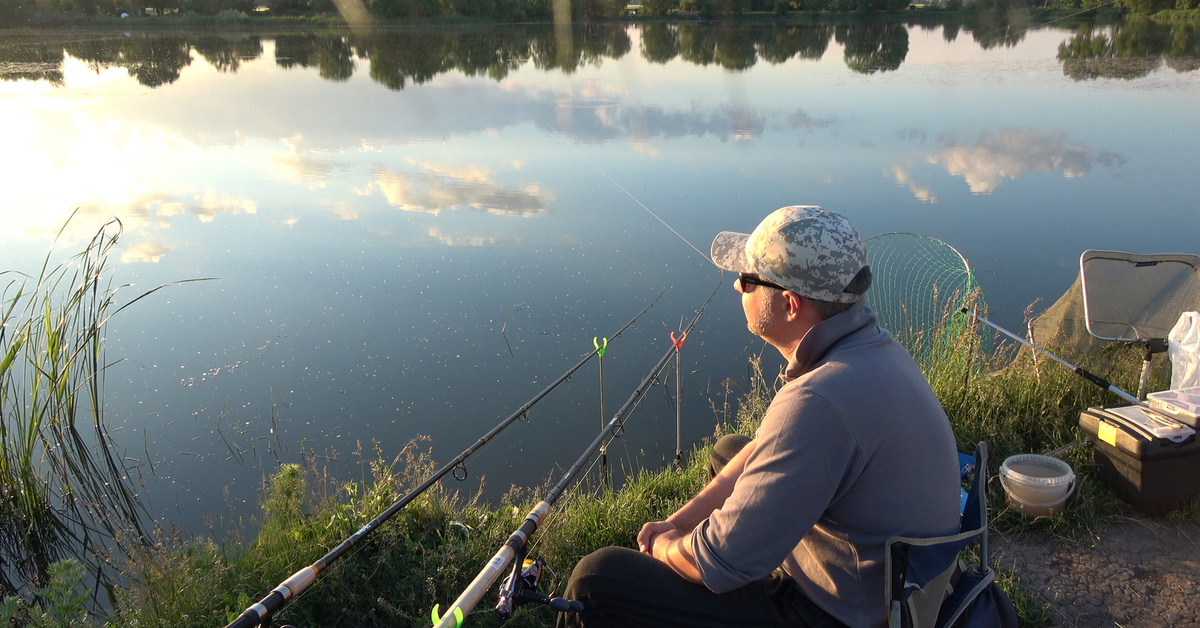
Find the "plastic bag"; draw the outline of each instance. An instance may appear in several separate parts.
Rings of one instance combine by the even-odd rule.
[[[1200,312],[1184,312],[1168,336],[1168,349],[1172,367],[1171,374],[1171,389],[1187,388],[1200,386]]]

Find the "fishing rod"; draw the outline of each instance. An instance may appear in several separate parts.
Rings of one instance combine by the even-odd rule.
[[[1119,388],[1105,379],[1067,361],[992,322],[974,310],[964,307],[959,311],[969,314],[979,321],[987,325],[1035,351],[1050,358],[1099,387],[1115,394],[1127,401],[1140,406],[1149,407],[1147,403]],[[1158,420],[1157,416],[1150,414],[1153,419]]]
[[[599,378],[600,404],[600,426],[602,430],[604,426],[606,414],[605,405],[604,364],[603,358],[607,345],[607,337],[603,346],[598,345],[594,337],[594,345],[596,345],[599,356],[598,362]],[[610,481],[606,448],[602,447],[600,453],[602,485],[607,489]]]
[[[644,378],[625,403],[594,439],[584,452],[542,501],[533,508],[519,527],[509,538],[444,614],[438,619],[438,606],[433,609],[434,628],[460,628],[464,614],[469,613],[510,563],[514,563],[514,577],[510,578],[501,597],[501,607],[497,608],[498,614],[511,614],[513,603],[523,601],[520,590],[523,581],[522,570],[528,540],[547,516],[550,509],[609,435],[615,438],[624,434],[624,420],[639,402],[650,387],[658,382],[658,376],[677,351],[674,343]],[[582,612],[582,603],[557,598],[542,600],[540,595],[533,600],[548,603],[555,611]],[[683,333],[691,331],[720,287],[719,283]],[[508,586],[515,586],[516,592],[512,591]]]
[[[688,335],[687,332],[682,332],[680,337],[676,340],[674,332],[671,332],[670,338],[674,348],[676,373],[675,381],[676,385],[675,405],[676,413],[676,443],[675,462],[676,468],[682,468],[681,431],[681,405],[682,401],[681,392],[681,376],[680,353],[681,348]]]
[[[579,369],[595,355],[602,352],[598,346],[553,382],[465,450],[419,485],[415,487],[371,521],[311,565],[296,572],[257,603],[249,607],[225,628],[270,628],[272,616],[315,581],[316,576],[403,508],[448,473],[453,472],[456,480],[465,480],[467,476],[463,462],[520,417],[528,418],[528,410]],[[664,287],[653,301],[631,319],[613,335],[613,339],[617,338],[657,302],[665,292]]]

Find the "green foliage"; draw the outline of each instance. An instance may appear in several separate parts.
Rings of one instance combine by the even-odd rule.
[[[680,0],[679,7],[680,11],[687,13],[693,13],[698,15],[701,19],[708,20],[714,19],[717,15],[717,9],[714,4],[714,0]]]
[[[152,10],[160,17],[170,11],[179,9],[179,0],[144,0],[145,7]]]
[[[0,600],[0,628],[10,628],[17,617],[21,608],[20,599],[15,596],[7,596]]]
[[[255,0],[180,0],[179,9],[184,12],[189,12],[205,16],[215,16],[223,12],[228,11],[239,13],[244,17],[255,10]]]
[[[0,27],[10,27],[18,24],[24,4],[23,0],[0,0]]]
[[[1170,0],[1117,0],[1116,6],[1134,13],[1139,13],[1146,14],[1155,12],[1162,9],[1173,8],[1175,3]]]
[[[793,0],[793,6],[796,6],[799,10],[814,12],[831,10],[833,4],[832,0]]]
[[[48,570],[49,579],[40,589],[34,592],[37,602],[31,605],[21,598],[14,596],[5,597],[0,605],[0,628],[8,628],[18,621],[21,615],[26,615],[29,628],[90,628],[97,625],[86,610],[89,595],[83,585],[85,573],[85,566],[73,559],[53,563]]]
[[[675,8],[676,4],[673,0],[643,0],[642,16],[647,17],[665,17],[671,9]]]
[[[13,592],[52,581],[58,561],[71,557],[83,562],[100,584],[108,583],[105,551],[140,533],[145,512],[136,497],[135,470],[126,468],[107,432],[102,401],[102,382],[106,361],[103,348],[108,320],[131,302],[118,306],[106,269],[108,257],[120,233],[118,222],[103,226],[83,252],[53,268],[48,255],[39,274],[32,278],[13,272],[0,273],[6,283],[0,298],[0,473],[0,591]]]

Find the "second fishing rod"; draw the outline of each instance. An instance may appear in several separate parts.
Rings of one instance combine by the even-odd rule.
[[[521,524],[444,614],[438,619],[439,608],[435,607],[433,617],[436,628],[458,628],[462,623],[462,618],[474,608],[508,565],[514,563],[514,577],[509,581],[519,585],[521,568],[528,541],[554,505],[605,441],[624,434],[624,420],[640,402],[648,389],[659,381],[659,375],[678,351],[677,343],[673,342],[671,346],[643,379],[641,383],[544,499],[534,507]],[[555,610],[579,612],[578,602],[556,599],[547,601]],[[682,331],[686,334],[692,330],[720,287],[720,282],[687,327]]]
[[[311,565],[296,572],[257,603],[249,607],[225,628],[270,628],[272,616],[313,583],[320,573],[402,509],[450,472],[456,479],[466,480],[466,470],[462,463],[510,425],[522,417],[527,417],[529,409],[570,377],[601,350],[597,347],[538,394],[528,401],[473,444],[419,485],[415,487],[371,521]],[[611,338],[618,338],[661,298],[665,292],[665,287],[655,299],[617,331]]]

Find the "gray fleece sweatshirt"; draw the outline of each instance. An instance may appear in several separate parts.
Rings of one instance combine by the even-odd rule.
[[[785,372],[785,384],[774,398],[757,433],[756,447],[725,504],[694,529],[690,541],[704,584],[717,593],[733,590],[782,568],[816,604],[850,627],[886,627],[884,592],[884,547],[892,536],[938,536],[957,533],[959,521],[959,476],[955,441],[945,413],[916,364],[888,332],[877,327],[875,314],[861,301],[852,308],[813,327],[800,343]]]

